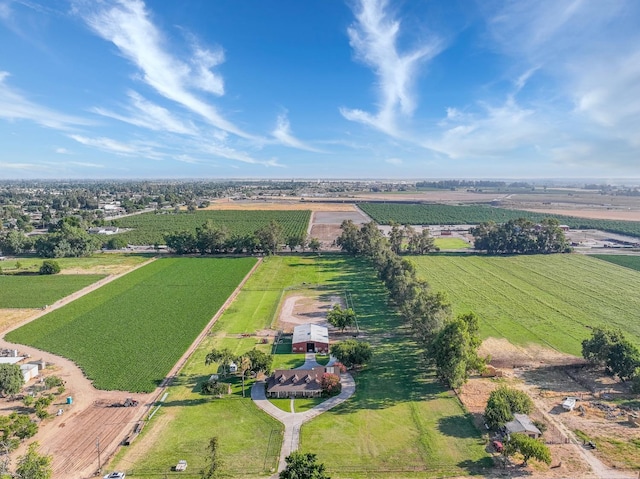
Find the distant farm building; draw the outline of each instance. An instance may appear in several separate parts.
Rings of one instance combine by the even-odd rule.
[[[20,365],[20,369],[23,375],[25,383],[39,375],[39,369],[37,364],[31,363]]]
[[[562,231],[566,231],[565,232],[570,230],[570,227],[567,225],[561,224],[563,225],[559,225],[559,227]]]
[[[318,367],[311,369],[281,370],[277,370],[267,379],[267,388],[266,393],[267,397],[279,398],[298,397],[320,397],[322,393],[322,377],[324,373],[334,374],[340,377],[338,368],[330,367]]]
[[[520,433],[525,434],[530,437],[536,439],[542,435],[541,431],[535,426],[529,417],[525,414],[518,414],[516,413],[513,420],[505,424],[504,428],[507,434]]]
[[[95,227],[89,228],[88,232],[91,234],[95,234],[110,235],[115,234],[119,232],[119,228],[118,227],[110,226],[104,226],[100,227]]]
[[[328,328],[314,324],[304,324],[295,327],[294,330],[292,342],[292,352],[297,353],[307,352],[320,353],[329,353],[329,345]]]

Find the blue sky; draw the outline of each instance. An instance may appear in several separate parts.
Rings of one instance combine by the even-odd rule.
[[[633,0],[185,0],[0,0],[0,179],[39,178],[499,178],[603,178],[640,177],[640,2]]]

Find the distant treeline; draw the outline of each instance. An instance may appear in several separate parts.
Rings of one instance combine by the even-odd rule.
[[[428,181],[416,182],[416,188],[441,189],[464,188],[503,188],[507,187],[514,188],[530,188],[533,186],[525,182],[517,182],[507,183],[503,181],[477,180],[442,180],[438,181]]]

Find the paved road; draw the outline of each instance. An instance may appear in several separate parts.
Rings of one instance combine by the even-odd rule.
[[[286,466],[285,458],[298,448],[300,436],[300,431],[302,424],[312,419],[345,401],[355,393],[355,382],[353,378],[349,373],[341,374],[342,390],[340,394],[329,399],[309,410],[302,413],[293,413],[284,411],[275,406],[265,397],[265,381],[255,382],[251,390],[251,398],[257,406],[285,425],[282,447],[280,453],[280,457],[278,471],[282,471]],[[313,356],[313,363],[315,363],[315,356]]]

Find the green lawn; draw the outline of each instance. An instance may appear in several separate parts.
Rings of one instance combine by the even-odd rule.
[[[356,376],[356,394],[352,399],[304,425],[301,432],[301,450],[316,453],[320,461],[325,463],[332,478],[373,477],[433,477],[475,474],[492,465],[484,449],[484,442],[468,416],[464,412],[457,398],[435,381],[432,371],[424,366],[414,343],[400,317],[389,309],[386,291],[365,263],[345,258],[342,273],[335,281],[351,291],[358,314],[359,325],[374,346],[374,357],[365,370]]]
[[[134,391],[153,391],[255,263],[256,258],[164,258],[130,273],[107,285],[8,334],[7,341],[30,345],[71,359],[79,365],[97,388]]]
[[[622,328],[631,340],[640,346],[640,324],[637,320],[637,313],[640,308],[640,296],[637,292],[640,276],[639,272],[582,255],[566,254],[558,255],[514,256],[508,257],[437,255],[411,258],[417,266],[418,274],[427,280],[434,290],[447,292],[455,313],[473,311],[479,316],[482,337],[503,337],[515,344],[539,343],[577,356],[581,355],[581,341],[589,337],[593,326],[604,325]]]
[[[337,291],[349,290],[368,338],[376,344],[376,354],[370,367],[357,377],[357,392],[355,398],[303,426],[301,449],[315,453],[328,467],[331,477],[369,477],[381,470],[388,477],[434,477],[442,475],[465,475],[481,471],[488,463],[482,440],[456,398],[440,387],[430,372],[426,372],[399,318],[389,310],[385,291],[366,263],[343,256],[288,256],[267,258],[214,327],[213,333],[194,354],[170,389],[164,414],[172,416],[171,420],[156,416],[142,434],[158,438],[141,460],[131,463],[123,451],[109,468],[138,471],[142,474],[161,474],[179,458],[187,459],[195,472],[203,465],[203,451],[209,438],[218,435],[225,462],[222,473],[226,477],[252,477],[269,474],[270,468],[276,466],[282,429],[254,406],[248,398],[242,399],[235,388],[233,398],[211,399],[198,394],[199,386],[211,373],[214,366],[205,366],[204,359],[212,347],[228,347],[238,354],[254,347],[270,350],[254,338],[242,338],[238,333],[257,330],[270,325],[285,288],[313,284]],[[314,406],[317,400],[296,400],[296,408],[304,410]],[[170,411],[171,405],[184,406]],[[144,436],[139,444],[146,447]]]
[[[471,245],[467,242],[460,238],[446,238],[438,237],[434,239],[434,245],[442,250],[455,249],[466,249],[471,248]]]
[[[601,260],[622,266],[633,269],[640,272],[640,256],[630,255],[589,255]]]
[[[69,258],[59,258],[53,259],[61,266],[61,272],[65,274],[65,270],[87,270],[93,273],[104,274],[109,274],[115,269],[120,270],[133,267],[151,259],[155,255],[151,254],[134,254],[112,253],[96,253],[89,257]],[[6,273],[25,272],[37,272],[45,258],[33,256],[28,256],[0,262],[0,266]],[[20,263],[20,269],[17,268],[17,263]]]
[[[40,308],[53,303],[103,278],[105,275],[0,275],[0,308]]]

